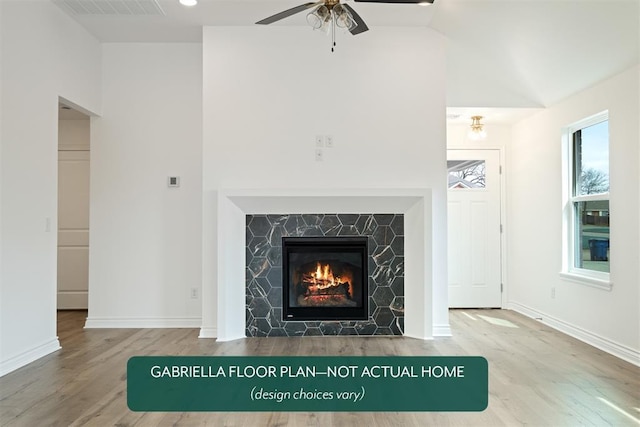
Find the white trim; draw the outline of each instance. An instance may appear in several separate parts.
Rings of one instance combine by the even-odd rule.
[[[436,337],[451,337],[452,335],[451,329],[449,324],[435,324],[437,325],[433,325],[433,336]]]
[[[213,338],[217,338],[217,328],[215,327],[202,327],[201,326],[200,331],[198,338],[207,339]]]
[[[609,114],[608,110],[606,110],[585,118],[577,121],[571,124],[566,127],[567,131],[571,134],[579,130],[584,129],[589,127],[600,123],[609,120]]]
[[[538,320],[552,328],[621,359],[637,366],[640,366],[640,351],[631,348],[613,341],[567,322],[519,303],[511,302],[508,308],[533,319]]]
[[[242,339],[247,339],[248,337],[244,335],[238,335],[234,336],[228,335],[230,336],[220,337],[219,337],[215,340],[218,342],[223,342],[236,341]]]
[[[217,199],[210,202],[217,212],[215,232],[216,241],[210,249],[217,255],[209,275],[203,276],[203,318],[208,328],[213,327],[212,318],[216,321],[218,341],[229,341],[245,336],[245,289],[237,284],[245,283],[245,253],[246,215],[280,213],[299,214],[323,212],[342,213],[370,212],[375,213],[403,213],[405,226],[405,335],[428,340],[433,336],[433,296],[434,290],[433,267],[433,212],[431,188],[383,188],[379,189],[223,189],[210,194]]]
[[[0,377],[1,377],[39,359],[62,348],[57,337],[53,339],[37,346],[29,350],[23,352],[4,361],[0,362]]]
[[[612,291],[613,283],[606,277],[601,278],[588,276],[588,275],[570,271],[571,272],[559,272],[561,278],[572,282],[593,287],[609,291]]]
[[[612,284],[610,280],[610,273],[575,268],[577,253],[581,250],[575,246],[577,242],[576,229],[576,216],[574,203],[580,202],[610,200],[609,192],[596,194],[580,195],[574,194],[574,147],[573,134],[578,131],[609,120],[609,111],[604,111],[573,123],[563,128],[562,143],[562,178],[563,182],[562,193],[562,266],[561,277],[572,282],[607,290],[611,290]]]
[[[570,202],[573,203],[578,202],[601,201],[609,201],[610,197],[609,192],[604,192],[606,193],[589,194],[585,195],[580,195],[572,196]]]
[[[431,335],[417,335],[410,333],[406,333],[406,330],[405,332],[402,336],[408,338],[416,339],[425,341],[428,340],[433,340],[434,338],[433,334]],[[357,336],[360,337],[365,338],[376,337],[383,337],[379,336],[374,335],[371,335],[367,336]],[[401,337],[400,336],[382,336],[387,338]],[[355,335],[352,337],[356,337]],[[351,337],[353,336],[348,336]]]
[[[94,318],[87,317],[84,329],[101,328],[188,328],[199,328],[203,322],[200,317],[153,318]]]
[[[508,171],[506,157],[506,149],[501,148],[499,149],[500,157],[500,195],[501,235],[501,289],[502,293],[501,308],[506,306],[508,300],[507,253],[508,255],[507,240],[508,225],[507,214],[507,206],[506,201],[507,197],[506,182],[506,178]]]

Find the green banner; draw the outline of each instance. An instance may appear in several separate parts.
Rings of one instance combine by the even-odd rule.
[[[336,411],[483,411],[488,406],[488,364],[484,357],[358,357],[354,356],[326,357],[234,357],[186,356],[170,357],[140,356],[129,359],[127,367],[127,406],[134,411]]]

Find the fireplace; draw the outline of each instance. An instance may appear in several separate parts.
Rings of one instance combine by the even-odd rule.
[[[357,214],[314,213],[310,214],[256,214],[246,215],[245,244],[246,261],[245,266],[245,333],[247,337],[286,336],[314,336],[355,335],[360,336],[383,335],[404,335],[404,214],[361,213]],[[285,253],[283,246],[283,237],[290,239],[284,244],[302,242],[305,238],[315,245],[323,240],[333,239],[341,243],[360,241],[367,254],[362,269],[366,277],[362,279],[364,300],[359,314],[354,315],[354,310],[342,310],[341,314],[325,320],[309,320],[294,316],[311,312],[309,307],[289,307],[289,294],[282,291],[289,274],[283,268]],[[340,277],[344,274],[339,266],[331,267],[331,275]],[[317,272],[317,262],[323,259],[308,261],[313,272]],[[326,317],[331,310],[321,306],[323,315],[314,317]],[[298,248],[292,252],[299,254],[311,250]],[[299,312],[284,314],[285,308]],[[355,298],[358,293],[350,290],[350,297]],[[321,272],[324,277],[324,269],[321,264]],[[358,319],[344,319],[352,316]],[[338,279],[344,284],[345,279]],[[286,317],[293,313],[294,317]]]
[[[356,320],[368,320],[368,250],[366,237],[282,237],[282,260],[283,284],[282,288],[283,320],[287,321]]]

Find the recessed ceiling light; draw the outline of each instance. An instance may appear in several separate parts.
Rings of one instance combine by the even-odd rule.
[[[185,6],[194,6],[197,4],[197,0],[179,0],[180,4],[184,5]]]

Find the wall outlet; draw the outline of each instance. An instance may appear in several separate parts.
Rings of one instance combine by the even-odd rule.
[[[190,293],[191,300],[192,299],[198,299],[198,289],[196,288],[191,288]]]
[[[556,294],[556,290],[555,287],[552,287],[551,290],[551,298],[554,299],[555,299]]]

